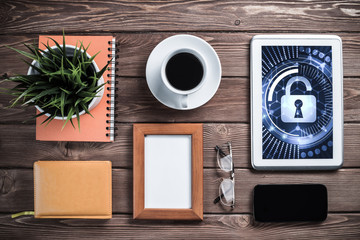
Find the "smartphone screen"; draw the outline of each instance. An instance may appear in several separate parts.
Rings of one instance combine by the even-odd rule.
[[[290,184],[288,185],[257,185],[254,189],[254,217],[256,221],[267,222],[292,221],[322,221],[326,219],[327,215],[328,202],[327,199],[327,190],[325,186],[320,184]]]

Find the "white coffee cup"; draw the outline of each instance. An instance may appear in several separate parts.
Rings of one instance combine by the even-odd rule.
[[[171,52],[166,56],[162,63],[161,68],[161,78],[163,82],[167,89],[174,93],[179,95],[179,103],[180,107],[186,109],[188,106],[188,95],[196,92],[201,89],[201,88],[204,84],[206,80],[207,71],[207,67],[206,62],[204,58],[199,52],[194,49],[188,48],[182,48]],[[176,88],[171,85],[166,75],[166,67],[168,63],[171,58],[180,53],[188,53],[194,55],[200,62],[202,66],[203,70],[203,75],[201,80],[199,84],[195,87],[191,89],[187,90],[181,90]]]

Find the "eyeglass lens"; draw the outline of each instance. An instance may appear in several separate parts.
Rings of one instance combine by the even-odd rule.
[[[234,183],[232,180],[228,179],[224,179],[221,183],[219,188],[220,188],[219,194],[222,196],[221,201],[224,205],[230,206],[233,204],[234,200]]]

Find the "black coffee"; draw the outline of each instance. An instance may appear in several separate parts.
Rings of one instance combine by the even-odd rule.
[[[194,88],[199,85],[203,77],[204,70],[202,65],[200,61],[197,57],[190,53],[178,53],[169,59],[165,69],[166,76],[170,84],[175,88],[179,90],[185,91],[190,90]]]

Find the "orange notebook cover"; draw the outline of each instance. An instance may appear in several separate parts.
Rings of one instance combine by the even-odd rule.
[[[110,161],[38,161],[34,163],[34,214],[35,218],[87,218],[110,219],[112,216],[112,170]]]
[[[111,81],[104,85],[104,94],[102,100],[95,108],[90,111],[93,116],[86,114],[80,116],[80,131],[79,131],[76,118],[73,119],[73,121],[75,128],[68,122],[63,130],[62,129],[64,122],[63,120],[52,120],[46,127],[45,124],[41,124],[47,117],[43,115],[36,119],[36,140],[49,141],[79,141],[102,142],[109,142],[114,141],[114,100],[115,94],[114,90],[115,78],[115,39],[111,36],[65,36],[65,43],[76,46],[76,42],[80,47],[80,40],[86,48],[90,43],[90,48],[86,51],[92,56],[98,52],[100,53],[94,59],[99,68],[101,70],[113,56],[113,61],[109,64],[110,69],[104,72],[103,77],[105,82]],[[47,44],[49,42],[50,46],[56,45],[48,37],[55,39],[61,45],[63,41],[63,35],[59,35],[57,36],[39,36],[39,46],[42,50],[46,48],[41,43]]]

